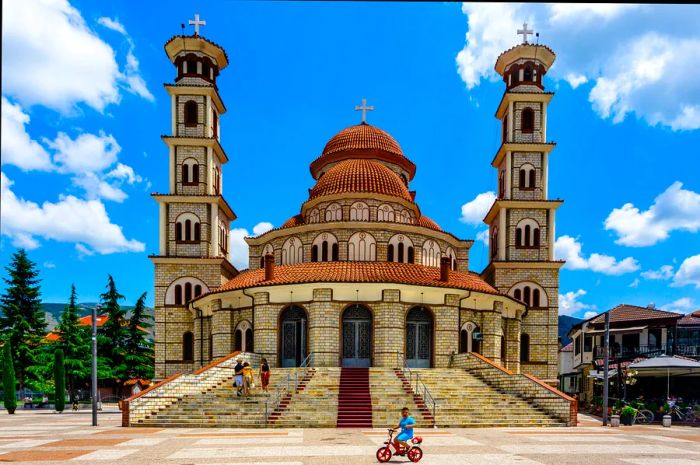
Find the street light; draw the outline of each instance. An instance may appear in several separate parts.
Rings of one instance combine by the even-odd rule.
[[[101,309],[101,304],[96,304],[92,310],[92,384],[91,388],[92,406],[92,426],[97,426],[97,314],[99,309]]]

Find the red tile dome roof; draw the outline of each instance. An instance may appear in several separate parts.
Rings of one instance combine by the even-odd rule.
[[[293,227],[303,225],[304,223],[303,217],[300,215],[295,215],[287,220],[280,228],[280,229]]]
[[[343,161],[330,168],[310,191],[310,199],[328,195],[347,193],[369,193],[382,194],[397,197],[412,202],[412,197],[407,188],[397,174],[387,167],[378,162],[364,159],[353,159]]]
[[[441,227],[434,221],[431,219],[423,215],[418,218],[417,223],[418,225],[431,229],[439,231],[442,231]]]
[[[415,174],[415,165],[405,157],[397,141],[382,129],[364,123],[343,129],[331,138],[326,145],[320,157],[313,161],[310,167],[313,176],[316,177],[321,169],[330,163],[353,158],[375,159],[398,165],[407,171],[411,180]]]

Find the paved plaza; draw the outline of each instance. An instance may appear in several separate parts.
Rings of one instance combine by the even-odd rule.
[[[55,414],[51,412],[28,412],[20,409],[16,415],[0,414],[0,462],[35,464],[58,464],[62,463],[164,465],[246,464],[273,465],[340,464],[344,465],[377,463],[373,455],[384,439],[385,431],[381,429],[241,429],[222,428],[200,429],[120,428],[120,414],[116,410],[99,414],[100,427],[92,428],[89,412]],[[424,437],[424,458],[420,463],[428,465],[478,465],[594,464],[683,465],[700,464],[700,428],[682,427],[663,428],[659,425],[615,428],[603,428],[591,418],[580,415],[580,427],[571,428],[418,429],[418,434]],[[405,457],[396,457],[390,463],[410,463]]]

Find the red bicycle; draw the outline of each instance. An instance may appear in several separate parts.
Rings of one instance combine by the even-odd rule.
[[[423,456],[423,452],[421,448],[416,445],[423,443],[422,442],[422,438],[418,436],[411,439],[410,442],[415,445],[410,448],[407,453],[403,448],[397,448],[392,441],[395,430],[393,429],[388,429],[389,435],[388,441],[384,442],[384,445],[377,450],[376,455],[377,460],[381,463],[387,463],[392,457],[392,445],[394,449],[394,455],[401,456],[406,455],[410,461],[416,463],[420,461]]]

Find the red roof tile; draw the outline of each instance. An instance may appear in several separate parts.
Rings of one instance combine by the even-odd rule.
[[[279,229],[288,228],[298,226],[305,224],[302,215],[296,215],[286,220]]]
[[[407,188],[397,174],[387,167],[378,162],[362,159],[352,159],[343,161],[330,168],[310,191],[310,199],[328,195],[347,193],[373,193],[394,196],[412,202],[412,197]]]
[[[266,286],[320,282],[387,283],[404,284],[462,289],[494,294],[500,293],[474,273],[450,271],[450,279],[446,282],[440,281],[440,269],[436,267],[429,267],[417,264],[411,264],[388,262],[316,262],[288,265],[276,265],[274,269],[274,279],[264,282],[264,269],[244,270],[224,285],[212,291],[214,293],[260,286]]]
[[[680,318],[682,315],[672,312],[664,311],[649,307],[641,307],[632,305],[622,304],[610,309],[610,323],[627,322],[633,322],[641,320],[664,319],[672,318],[676,317]],[[604,324],[605,317],[603,313],[588,321],[593,324]]]
[[[700,311],[697,311],[686,315],[677,322],[678,326],[700,326]]]
[[[441,227],[435,222],[431,219],[423,215],[422,215],[418,218],[417,223],[418,225],[431,229],[439,231],[442,231]]]
[[[560,352],[572,352],[573,350],[573,342],[570,342],[570,343],[564,346],[560,349]]]

